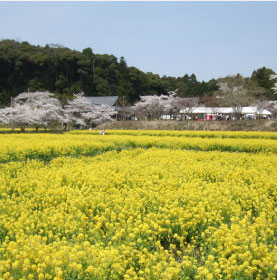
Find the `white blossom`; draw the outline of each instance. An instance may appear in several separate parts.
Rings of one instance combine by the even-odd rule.
[[[52,122],[59,121],[63,121],[62,111],[63,112],[60,102],[55,98],[54,99],[54,94],[47,92],[23,92],[13,99],[12,106],[0,110],[0,121],[1,121],[12,126],[12,127],[19,126],[23,128],[29,125],[37,127],[42,126],[46,127]]]
[[[115,109],[110,106],[101,104],[103,105],[93,105],[93,107],[92,111],[84,113],[82,115],[86,121],[87,120],[90,124],[98,124],[109,121],[114,121],[114,119],[112,118],[117,112]]]
[[[84,95],[84,93],[79,93],[74,95],[74,99],[68,102],[68,103],[65,107],[65,118],[74,125],[77,125],[83,127],[88,124],[90,125],[95,124],[99,124],[106,121],[111,121],[115,120],[112,117],[118,112],[110,106],[106,105],[101,105],[91,104],[88,99]]]
[[[170,94],[168,95],[164,95],[156,96],[158,95],[146,96],[140,96],[141,100],[134,105],[132,109],[135,113],[140,114],[145,114],[149,116],[150,117],[154,117],[159,118],[162,113],[169,112],[173,109],[173,101],[175,94]]]
[[[0,121],[11,126],[12,128],[17,127],[21,127],[23,130],[26,126],[31,125],[37,125],[38,122],[39,124],[39,111],[36,109],[29,108],[31,107],[27,105],[14,104],[14,106],[12,107],[7,107],[3,109],[0,110]]]
[[[272,89],[273,89],[275,95],[276,93],[277,95],[277,82],[275,82],[275,83]],[[271,75],[270,78],[272,80],[276,80],[277,79],[277,75],[275,74],[276,75]]]

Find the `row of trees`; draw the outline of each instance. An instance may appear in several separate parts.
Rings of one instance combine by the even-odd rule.
[[[173,114],[179,114],[181,109],[185,111],[188,110],[187,114],[191,113],[192,107],[198,105],[189,98],[183,98],[178,96],[178,90],[168,92],[168,95],[152,96],[141,96],[140,101],[136,102],[132,108],[131,113],[137,116],[138,119],[142,119],[146,118],[150,120],[155,119],[160,119],[161,115],[166,114],[171,116]]]
[[[84,96],[84,93],[73,94],[73,98],[68,100],[63,104],[57,99],[53,93],[47,92],[25,92],[20,94],[12,100],[11,106],[0,109],[0,122],[12,127],[10,128],[20,127],[23,131],[28,125],[36,128],[43,127],[45,128],[61,123],[66,130],[69,124],[74,127],[79,127],[94,126],[106,121],[114,121],[117,112],[112,106],[91,104],[88,99]],[[174,91],[170,91],[167,95],[155,95],[141,96],[139,101],[131,107],[130,114],[135,115],[139,118],[156,119],[160,119],[162,114],[172,115],[173,114],[179,114],[181,109],[185,115],[191,115],[193,107],[197,106],[193,100],[189,98],[183,98],[178,95],[178,88]],[[235,86],[226,82],[222,82],[217,85],[219,89],[216,93],[218,95],[204,95],[202,98],[203,105],[216,109],[220,106],[229,106],[233,108],[234,116],[239,119],[243,107],[254,103],[253,94],[250,94],[245,84]],[[277,95],[277,75],[274,74],[269,77],[274,83],[272,88],[275,95]],[[260,99],[256,104],[258,111],[264,109],[264,103]]]
[[[9,104],[11,98],[28,89],[32,92],[37,91],[47,91],[58,93],[59,99],[63,101],[72,96],[74,92],[84,92],[86,96],[118,96],[126,102],[131,105],[140,99],[140,96],[153,95],[165,95],[169,92],[178,89],[178,97],[200,97],[206,94],[210,96],[219,89],[217,84],[222,82],[235,83],[243,83],[245,87],[259,97],[263,97],[270,100],[274,99],[272,87],[274,83],[269,76],[275,74],[273,70],[264,67],[254,71],[250,78],[244,78],[240,75],[202,82],[198,81],[194,74],[190,75],[186,74],[182,77],[159,76],[150,72],[145,73],[134,67],[128,67],[126,60],[122,57],[118,58],[112,55],[103,54],[105,55],[95,54],[91,48],[87,48],[80,52],[65,47],[60,45],[51,44],[43,47],[31,45],[27,42],[19,42],[11,40],[2,40],[0,43],[0,107],[4,106]]]
[[[20,43],[12,40],[2,40],[0,43],[0,104],[8,104],[11,96],[14,97],[20,93],[28,90],[31,91],[47,91],[58,93],[66,98],[76,92],[84,92],[86,96],[119,96],[132,104],[134,102],[138,100],[140,95],[161,95],[178,88],[180,94],[195,96],[206,92],[210,92],[216,89],[216,84],[213,80],[209,82],[199,82],[194,74],[177,78],[157,75],[150,72],[145,73],[134,67],[128,67],[126,61],[123,57],[118,58],[112,55],[103,54],[105,55],[95,54],[91,48],[87,48],[80,52],[65,47],[60,45],[51,44],[44,47],[31,45],[27,42]]]
[[[69,124],[74,127],[78,127],[93,126],[106,121],[112,121],[114,120],[113,116],[117,113],[112,106],[91,104],[84,95],[84,93],[74,94],[73,100],[68,100],[63,106],[59,100],[55,98],[53,93],[45,92],[24,92],[14,98],[11,106],[6,108],[0,109],[0,123],[8,125],[13,129],[19,126],[23,132],[26,127],[32,126],[38,130],[40,126],[46,128],[50,126],[63,125],[65,130]]]
[[[211,95],[206,94],[200,98],[200,102],[202,106],[211,107],[214,114],[218,114],[219,108],[222,107],[232,107],[233,115],[234,118],[239,119],[242,115],[242,108],[251,105],[257,107],[257,113],[260,115],[265,108],[270,109],[269,102],[262,98],[257,98],[257,92],[249,91],[249,84],[241,82],[241,77],[237,76],[236,79],[232,79],[228,81],[218,83],[218,90]],[[200,106],[198,105],[193,98],[182,98],[178,96],[178,90],[170,92],[168,95],[152,96],[141,96],[141,100],[132,107],[132,113],[136,115],[140,119],[160,119],[161,115],[165,114],[170,116],[173,114],[180,114],[180,110],[182,110],[184,117],[189,116],[190,118],[194,107]],[[275,81],[272,88],[275,95],[277,95],[277,75],[271,75],[269,79]],[[273,112],[274,115],[277,112]]]

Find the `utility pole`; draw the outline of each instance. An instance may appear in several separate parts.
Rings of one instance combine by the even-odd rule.
[[[125,119],[125,101],[124,103],[125,99],[125,96],[123,96],[123,122]]]

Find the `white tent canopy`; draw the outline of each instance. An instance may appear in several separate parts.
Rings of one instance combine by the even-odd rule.
[[[235,112],[233,108],[231,107],[194,107],[190,108],[185,108],[180,110],[180,113],[189,114],[187,113],[194,114],[205,114],[209,115],[220,114],[234,114]],[[267,116],[272,115],[272,113],[265,109],[261,109],[260,111],[257,107],[251,106],[247,106],[249,107],[242,107],[241,109],[241,113],[244,115],[263,115]]]

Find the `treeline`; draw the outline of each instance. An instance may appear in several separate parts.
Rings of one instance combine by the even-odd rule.
[[[218,89],[217,81],[213,79],[208,82],[199,82],[194,74],[181,77],[160,76],[151,72],[145,73],[134,67],[128,67],[126,60],[122,57],[118,58],[112,55],[102,55],[93,53],[92,48],[86,48],[81,52],[58,45],[35,46],[25,42],[21,43],[13,40],[2,40],[0,43],[0,106],[9,104],[11,97],[14,97],[20,93],[28,91],[47,91],[58,93],[60,99],[67,98],[75,93],[84,92],[86,96],[107,96],[116,95],[130,104],[138,100],[140,95],[161,95],[177,89],[180,97],[191,96],[189,97],[200,96],[206,94],[210,95]],[[264,75],[261,77],[253,72],[251,79],[253,87],[259,86],[264,87],[259,91],[269,97],[273,95],[270,86],[262,82]],[[267,76],[269,70],[274,73],[271,69],[264,68]],[[267,83],[270,78],[266,79]]]

